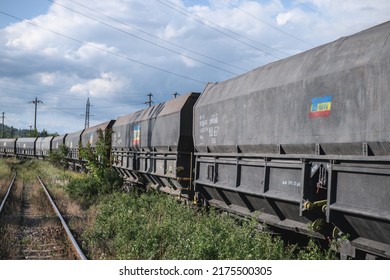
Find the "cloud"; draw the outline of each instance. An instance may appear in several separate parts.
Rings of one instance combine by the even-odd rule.
[[[72,86],[70,90],[71,93],[75,93],[93,97],[100,97],[109,96],[115,94],[115,92],[123,90],[122,86],[124,84],[119,77],[117,77],[112,73],[101,73],[100,77],[91,80],[87,80],[86,82],[77,84]]]
[[[276,20],[277,24],[280,25],[284,25],[292,18],[293,14],[292,12],[288,12],[284,13],[281,13],[277,15]]]
[[[41,84],[46,85],[53,85],[56,79],[56,77],[55,73],[42,73],[38,74],[40,75]]]
[[[91,124],[103,122],[145,107],[146,94],[153,92],[155,103],[172,98],[174,91],[181,94],[191,91],[202,91],[206,82],[222,81],[263,65],[356,32],[387,20],[390,13],[390,2],[386,0],[367,1],[359,0],[331,1],[327,0],[273,1],[260,1],[246,0],[224,1],[219,0],[207,1],[172,0],[168,1],[117,0],[106,1],[78,0],[73,1],[57,0],[46,13],[8,26],[0,30],[0,110],[7,112],[7,123],[16,127],[26,128],[32,119],[32,105],[26,103],[36,97],[44,102],[38,113],[38,128],[61,133],[80,130],[84,123],[83,115],[86,98],[90,96],[92,113]]]

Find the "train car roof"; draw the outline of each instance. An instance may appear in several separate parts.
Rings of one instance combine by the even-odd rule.
[[[85,129],[83,133],[84,134],[90,133],[92,132],[96,132],[98,129],[102,129],[104,131],[106,129],[110,128],[114,122],[114,120],[110,120],[103,123],[99,124],[96,125]]]
[[[15,141],[18,143],[30,143],[34,142],[39,138],[35,137],[22,137],[24,138],[19,138]]]
[[[135,112],[127,115],[121,116],[115,121],[114,127],[122,125],[129,123],[137,122],[149,119],[158,116],[162,116],[172,114],[177,112],[181,110],[187,101],[189,97],[194,96],[194,95],[199,96],[201,93],[191,92],[186,94],[165,102],[157,104],[151,107],[141,110]]]
[[[290,84],[337,72],[347,71],[350,69],[385,59],[390,58],[390,44],[386,44],[389,35],[390,25],[390,21],[384,23],[352,35],[344,37],[330,43],[323,45],[293,56],[262,66],[244,74],[222,82],[216,83],[209,83],[199,99],[196,106],[213,103],[232,98],[258,92],[262,90]]]

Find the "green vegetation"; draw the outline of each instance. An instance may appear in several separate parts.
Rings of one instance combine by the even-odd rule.
[[[296,246],[285,246],[284,242],[277,236],[273,236],[269,233],[258,229],[258,223],[254,221],[237,221],[228,216],[212,211],[199,210],[180,204],[175,198],[153,191],[143,193],[117,193],[107,197],[99,204],[95,222],[85,236],[94,256],[102,256],[108,259],[331,259],[335,257],[332,251],[323,252],[313,239],[306,249],[301,249]]]
[[[11,178],[13,172],[12,171],[10,164],[9,163],[14,159],[0,159],[0,203],[2,202],[3,198],[7,191]]]
[[[3,178],[8,180],[12,173],[11,167],[9,163],[12,159],[3,159],[1,160],[0,161],[0,178],[3,179]]]
[[[56,133],[50,133],[45,129],[44,129],[40,132],[36,130],[31,129],[18,129],[11,126],[11,127],[4,125],[4,134],[2,137],[0,132],[1,139],[2,138],[9,138],[28,137],[39,137],[54,136],[58,136],[59,134],[55,132]]]
[[[66,158],[67,154],[68,154],[69,150],[64,144],[61,144],[58,150],[55,150],[51,151],[51,152],[48,159],[49,159],[49,162],[58,167],[61,167],[65,169],[68,169],[68,162]]]
[[[18,178],[23,180],[26,183],[32,183],[36,182],[36,175],[38,175],[44,180],[46,184],[55,186],[59,182],[67,182],[72,179],[81,177],[80,175],[72,172],[59,169],[55,166],[49,162],[40,160],[24,160],[22,161],[14,159],[4,159],[0,161],[0,169],[12,170],[16,170],[18,174]]]
[[[72,198],[77,199],[82,206],[87,207],[97,202],[98,198],[109,194],[120,189],[123,183],[122,179],[119,174],[112,169],[111,164],[110,151],[112,131],[108,130],[103,131],[100,129],[97,131],[98,135],[98,141],[93,149],[90,144],[89,146],[80,148],[80,156],[85,160],[85,164],[88,171],[88,177],[80,179],[73,180],[68,184],[66,188],[69,194]]]

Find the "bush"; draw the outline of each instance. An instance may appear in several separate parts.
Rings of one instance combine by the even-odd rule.
[[[129,194],[117,193],[106,198],[99,205],[95,223],[84,237],[87,241],[95,258],[120,259],[246,259],[288,259],[305,258],[316,259],[325,256],[317,253],[321,250],[314,244],[309,248],[301,253],[297,246],[286,246],[280,238],[263,231],[259,231],[257,221],[240,221],[241,226],[229,216],[212,211],[208,212],[179,204],[177,200],[169,196],[155,192],[140,193],[135,191]]]
[[[68,169],[69,166],[68,161],[66,158],[67,155],[69,150],[65,145],[60,145],[58,150],[52,150],[48,158],[49,162],[58,167],[61,167],[65,169]]]
[[[96,202],[98,195],[98,181],[93,178],[88,177],[84,178],[72,180],[71,180],[67,186],[66,185],[66,190],[71,198],[76,200],[83,204],[83,206],[87,207]]]
[[[84,207],[88,207],[97,202],[100,196],[110,194],[122,187],[123,183],[122,177],[111,168],[110,151],[111,139],[112,131],[110,130],[102,131],[100,128],[97,132],[98,134],[98,138],[95,149],[89,145],[86,147],[80,147],[80,155],[85,160],[85,164],[90,176],[85,178],[72,180],[68,185],[66,189],[71,197],[78,200]]]
[[[98,201],[100,197],[105,195],[110,194],[120,189],[123,183],[122,178],[113,170],[107,170],[104,178],[99,178],[95,176],[86,176],[88,177],[74,179],[69,182],[65,188],[71,198],[76,200],[80,203],[87,208]]]

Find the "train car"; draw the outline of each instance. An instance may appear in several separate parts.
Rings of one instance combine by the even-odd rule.
[[[15,150],[16,148],[16,139],[0,139],[0,157],[6,157],[15,156],[16,152]]]
[[[35,137],[28,137],[26,138],[18,138],[16,141],[16,155],[17,157],[26,158],[26,157],[31,158],[35,157],[36,153],[36,144],[37,138]]]
[[[80,163],[81,161],[79,153],[79,146],[81,142],[81,137],[84,130],[84,129],[81,130],[76,132],[70,133],[67,134],[64,140],[64,144],[68,150],[68,154],[66,157],[71,167],[75,169],[79,167],[80,167]]]
[[[98,132],[96,132],[100,129],[104,132],[109,129],[111,129],[115,121],[114,120],[110,120],[101,124],[96,125],[85,129],[81,137],[81,142],[83,147],[87,147],[88,143],[94,149],[98,140]]]
[[[291,57],[269,64],[227,81],[208,84],[194,107],[194,140],[196,152],[196,167],[195,190],[203,201],[242,215],[256,214],[260,221],[283,229],[325,237],[344,237],[340,251],[342,256],[374,258],[381,257],[390,258],[390,129],[387,122],[390,118],[390,43],[388,39],[390,22],[386,23]]]
[[[145,183],[166,192],[187,197],[191,196],[192,170],[192,165],[193,161],[192,156],[193,150],[192,125],[193,107],[200,93],[190,93],[174,99],[131,114],[124,116],[118,118],[113,126],[112,153],[114,160],[113,167],[125,175],[128,180],[137,183]]]
[[[44,158],[49,156],[52,148],[52,141],[54,137],[53,136],[49,136],[47,137],[38,137],[37,141],[36,142],[36,152],[35,156],[39,158]]]
[[[58,151],[62,145],[65,145],[65,139],[67,135],[68,134],[62,134],[64,135],[55,136],[52,141],[52,151]]]

